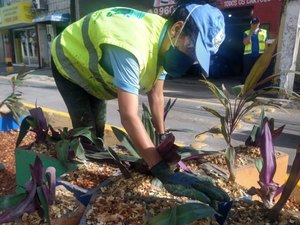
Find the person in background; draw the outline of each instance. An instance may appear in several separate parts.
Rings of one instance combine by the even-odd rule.
[[[106,113],[106,100],[117,99],[118,103],[121,122],[140,155],[145,161],[154,176],[160,179],[166,189],[171,193],[175,195],[185,196],[212,204],[217,201],[226,201],[230,199],[226,192],[214,185],[212,181],[205,178],[171,170],[168,164],[162,157],[148,135],[138,114],[140,93],[147,95],[155,129],[159,137],[163,137],[165,133],[165,128],[163,119],[164,103],[163,89],[165,76],[163,70],[174,76],[181,76],[197,60],[208,75],[210,55],[216,53],[225,37],[225,26],[223,16],[219,9],[208,4],[204,1],[195,0],[193,1],[181,1],[176,7],[174,12],[166,19],[158,15],[123,7],[116,7],[103,9],[93,12],[70,25],[60,34],[53,41],[51,52],[53,76],[59,91],[64,99],[74,127],[92,126],[98,137],[103,139]]]
[[[243,71],[242,75],[241,82],[244,83],[252,67],[260,56],[263,53],[267,46],[266,42],[267,38],[267,30],[260,28],[260,21],[258,17],[253,17],[250,22],[251,26],[252,27],[244,32],[243,43],[245,47],[244,46],[243,67]]]

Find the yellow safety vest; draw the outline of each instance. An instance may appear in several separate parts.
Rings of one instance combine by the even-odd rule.
[[[123,7],[115,7],[100,10],[90,14],[70,25],[59,35],[53,41],[51,52],[54,62],[59,72],[66,78],[80,86],[93,96],[105,100],[112,99],[117,97],[117,89],[113,82],[113,76],[103,69],[98,62],[101,60],[102,55],[101,44],[109,44],[117,46],[126,50],[133,54],[137,60],[140,68],[140,88],[142,92],[146,93],[151,90],[163,70],[162,66],[158,67],[159,39],[164,26],[167,20],[157,15]]]
[[[266,43],[267,35],[267,30],[263,29],[259,29],[258,35],[259,47],[259,52],[261,55],[264,51]],[[244,55],[251,54],[252,52],[252,47],[251,38],[250,41],[247,45],[245,45],[244,51]],[[250,31],[251,30],[248,30],[244,32],[247,36],[249,35]]]

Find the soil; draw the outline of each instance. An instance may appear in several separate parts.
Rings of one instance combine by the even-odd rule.
[[[90,225],[95,224],[111,225],[120,224],[132,224],[137,225],[148,224],[147,222],[150,218],[167,209],[185,203],[194,201],[184,197],[177,197],[170,194],[164,190],[152,185],[153,177],[139,174],[133,172],[131,179],[125,179],[122,177],[118,179],[114,179],[110,185],[101,189],[101,192],[94,195],[85,213],[86,223]],[[222,179],[217,179],[217,185],[221,187],[226,187],[226,190],[231,190],[231,193],[235,193],[234,203],[228,217],[228,224],[233,225],[255,225],[278,224],[282,225],[287,224],[300,224],[300,217],[299,213],[293,214],[285,210],[280,213],[280,218],[278,222],[272,222],[266,217],[267,211],[259,201],[250,201],[238,199],[243,195],[244,188],[236,184],[225,183]],[[212,218],[204,218],[189,224],[192,225],[205,225],[209,224],[214,225],[219,224]],[[236,191],[241,189],[242,192]]]
[[[92,189],[107,179],[112,176],[120,175],[120,170],[116,167],[118,166],[106,163],[104,163],[100,164],[92,162],[86,162],[80,166],[79,167],[79,168],[66,174],[62,179],[69,182],[74,185],[87,189]]]
[[[5,169],[1,171],[0,172],[0,196],[11,194],[15,193],[16,187],[16,179],[15,156],[15,146],[18,135],[18,131],[13,131],[5,132],[0,132],[0,163],[4,164]],[[28,145],[32,143],[35,139],[35,134],[30,132],[29,132],[23,140],[21,144],[22,145]]]

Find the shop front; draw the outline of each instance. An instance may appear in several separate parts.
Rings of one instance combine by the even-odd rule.
[[[39,65],[38,49],[37,36],[36,28],[32,22],[33,17],[31,12],[32,6],[32,2],[19,2],[0,8],[0,30],[3,42],[3,56],[7,60],[11,60],[13,64],[25,64],[26,66],[35,67]]]

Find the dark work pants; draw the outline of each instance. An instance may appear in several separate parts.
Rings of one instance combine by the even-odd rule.
[[[59,72],[53,62],[51,62],[53,76],[57,87],[66,105],[74,128],[83,127],[92,127],[96,134],[99,138],[103,139],[104,135],[104,131],[106,119],[106,100],[101,100],[91,95],[79,86],[64,78]]]
[[[244,83],[247,77],[253,66],[259,57],[260,55],[256,57],[254,57],[249,54],[250,55],[244,55],[243,58],[243,71],[241,79],[241,82]]]

